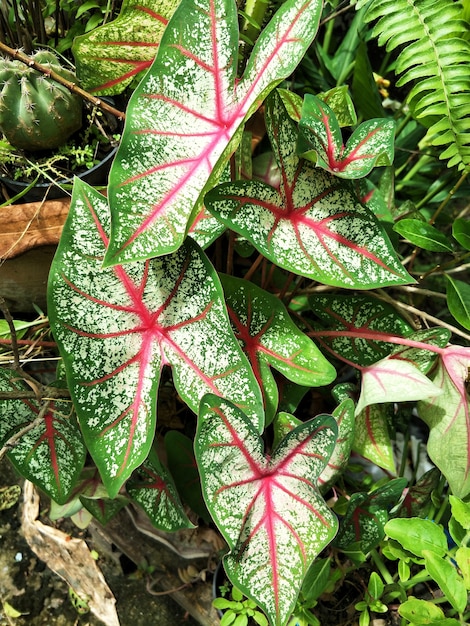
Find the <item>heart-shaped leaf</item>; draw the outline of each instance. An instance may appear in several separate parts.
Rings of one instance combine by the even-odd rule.
[[[82,87],[92,93],[103,95],[113,95],[121,93],[140,75],[150,67],[156,54],[162,34],[178,3],[178,0],[140,0],[138,4],[133,0],[124,0],[118,17],[113,21],[103,25],[75,38],[72,48],[76,64],[76,72]]]
[[[62,401],[51,402],[45,407],[33,400],[25,399],[3,400],[0,423],[0,449],[12,436],[19,436],[14,446],[8,453],[8,457],[20,474],[39,487],[54,500],[61,504],[65,503],[76,485],[85,461],[86,451],[80,431],[70,402]],[[4,368],[0,368],[0,391],[19,392],[27,390],[28,386],[19,379],[17,372]],[[23,435],[19,433],[24,429]]]
[[[438,365],[432,379],[434,384],[441,390],[441,394],[427,401],[420,402],[418,406],[418,414],[430,428],[430,432],[427,447],[429,456],[447,479],[454,495],[464,499],[470,492],[470,397],[466,387],[470,365],[470,347],[450,346],[442,350]]]
[[[441,477],[441,473],[437,467],[433,467],[422,475],[410,489],[406,493],[400,506],[399,515],[407,518],[419,516],[420,517],[426,517],[431,505],[431,493],[438,487]]]
[[[298,150],[306,158],[310,159],[318,166],[337,176],[350,179],[361,178],[369,174],[374,167],[381,165],[392,165],[394,152],[394,133],[395,125],[394,121],[381,118],[368,120],[359,125],[344,146],[340,125],[332,109],[324,102],[311,94],[306,94],[304,100],[299,128],[300,132]]]
[[[304,577],[312,561],[336,534],[337,521],[321,496],[316,483],[333,449],[337,435],[336,423],[331,416],[320,416],[297,427],[284,438],[269,458],[264,455],[262,441],[248,418],[233,404],[209,394],[202,399],[195,443],[195,453],[201,475],[205,500],[214,520],[228,543],[231,552],[224,558],[225,570],[232,583],[263,609],[273,625],[285,625],[295,604]]]
[[[164,365],[172,365],[174,385],[188,406],[197,412],[200,398],[207,392],[223,395],[244,407],[258,430],[263,428],[261,394],[248,362],[231,330],[220,283],[206,256],[190,239],[176,253],[147,262],[102,269],[102,262],[108,241],[109,213],[105,198],[83,182],[76,180],[69,215],[50,275],[48,307],[51,325],[66,366],[68,383],[87,445],[99,469],[110,495],[115,495],[134,469],[142,463],[148,454],[154,436],[156,415],[156,397],[161,370]]]
[[[390,356],[362,370],[362,379],[361,392],[356,409],[356,416],[366,407],[378,403],[415,401],[433,398],[442,394],[442,390],[426,376],[411,362],[394,356]]]
[[[320,341],[322,346],[335,355],[339,355],[351,363],[363,366],[371,365],[390,354],[394,348],[394,344],[387,342],[387,335],[404,336],[409,335],[413,329],[397,312],[392,306],[368,294],[317,294],[309,299],[309,303],[314,313],[320,320],[325,331],[321,330],[313,331],[310,335]]]
[[[279,190],[259,181],[239,181],[218,186],[205,196],[206,207],[231,229],[245,237],[267,258],[277,265],[295,273],[331,285],[364,289],[413,281],[398,259],[385,232],[371,211],[359,203],[351,185],[299,158],[296,154],[297,129],[295,124],[288,115],[280,96],[275,92],[266,100],[266,126],[276,159],[281,170],[281,184]]]
[[[322,0],[288,0],[283,3],[260,35],[249,59],[242,80],[236,78],[239,40],[237,6],[234,0],[182,0],[165,30],[155,61],[130,99],[122,141],[111,170],[109,199],[112,210],[113,229],[106,260],[107,265],[162,255],[179,248],[186,234],[189,219],[204,192],[211,174],[217,177],[240,137],[239,126],[277,83],[291,74],[312,42],[317,30],[322,8]]]
[[[148,458],[134,473],[125,486],[130,497],[142,507],[156,528],[168,532],[173,532],[185,528],[193,528],[194,526],[189,520],[185,512],[172,478],[168,471],[159,460],[152,449]]]
[[[278,405],[278,389],[270,368],[273,367],[290,380],[300,385],[311,387],[330,384],[337,375],[332,365],[326,360],[312,340],[299,330],[290,317],[283,303],[276,297],[250,282],[223,274],[221,281],[225,294],[227,308],[234,332],[250,362],[264,396],[267,423],[271,422]]]

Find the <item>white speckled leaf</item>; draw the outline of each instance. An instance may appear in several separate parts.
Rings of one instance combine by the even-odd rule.
[[[299,139],[298,150],[320,167],[339,177],[350,179],[365,177],[376,165],[389,165],[393,162],[394,148],[394,137],[395,121],[382,118],[368,120],[359,125],[344,146],[340,125],[333,110],[324,102],[311,94],[306,94],[302,110],[302,115],[299,125]]]
[[[152,451],[149,457],[140,468],[136,469],[126,485],[126,490],[131,498],[143,508],[156,528],[168,532],[173,532],[185,528],[194,528],[185,512],[173,480],[168,470],[164,467],[155,454]]]
[[[390,354],[396,346],[386,341],[388,335],[405,336],[412,334],[413,329],[397,312],[392,306],[369,294],[317,294],[309,299],[309,303],[313,311],[320,321],[323,328],[312,332],[311,336],[318,340],[324,348],[335,355],[339,355],[352,363],[362,366],[369,366]]]
[[[228,544],[231,552],[224,558],[225,570],[232,583],[264,610],[272,625],[280,626],[285,624],[295,604],[304,577],[312,561],[333,538],[337,529],[337,520],[318,491],[317,480],[334,448],[337,432],[335,420],[330,416],[323,415],[302,424],[286,435],[269,458],[264,455],[262,440],[247,417],[233,404],[209,394],[201,402],[195,449],[205,500],[213,518]]]
[[[78,480],[85,461],[86,451],[81,434],[75,419],[71,403],[65,401],[51,402],[41,422],[20,437],[14,447],[8,453],[8,457],[20,474],[39,487],[56,502],[63,503],[67,500]],[[16,400],[2,400],[0,422],[0,448],[11,437],[38,417],[42,406],[33,400],[14,399]],[[20,381],[16,372],[0,367],[0,391],[28,391],[28,386]]]
[[[215,168],[223,154],[226,161],[233,146],[228,147],[245,118],[262,100],[270,89],[293,71],[313,40],[317,30],[322,6],[321,0],[287,0],[281,6],[260,36],[248,62],[244,76],[237,83],[236,78],[239,41],[237,7],[234,0],[182,0],[165,30],[155,61],[130,99],[122,141],[110,174],[110,200],[113,228],[106,260],[107,265],[159,256],[177,249],[184,240],[190,216],[201,197],[212,172],[217,176],[224,160]]]
[[[204,197],[208,209],[231,229],[247,238],[264,256],[279,266],[296,273],[329,285],[365,289],[414,282],[399,260],[382,226],[373,213],[359,202],[349,181],[344,181],[298,157],[296,153],[297,130],[294,122],[290,119],[278,94],[274,92],[266,101],[266,123],[269,136],[281,173],[280,189],[276,189],[260,181],[240,181],[217,186]]]
[[[133,0],[124,0],[119,15],[116,19],[75,38],[72,49],[76,65],[77,76],[83,88],[97,95],[113,95],[122,93],[136,78],[140,74],[149,68],[156,54],[160,39],[169,20],[177,5],[179,0],[139,0],[138,4]]]
[[[278,403],[278,392],[276,383],[270,370],[272,366],[288,379],[300,385],[311,387],[331,384],[336,376],[335,368],[326,360],[312,340],[308,337],[294,324],[282,302],[275,296],[248,281],[222,274],[221,281],[225,294],[227,307],[233,330],[250,362],[264,396],[267,423],[273,419]]]
[[[263,428],[263,411],[260,391],[250,367],[231,330],[220,284],[214,269],[200,248],[189,239],[176,253],[150,261],[103,269],[102,262],[108,241],[109,211],[104,197],[83,182],[75,180],[71,209],[50,274],[48,311],[52,328],[66,366],[67,378],[85,440],[111,495],[115,495],[133,470],[145,460],[154,435],[156,415],[156,398],[161,369],[165,365],[172,365],[175,386],[186,403],[196,412],[201,397],[208,392],[226,396],[242,406],[259,430]]]

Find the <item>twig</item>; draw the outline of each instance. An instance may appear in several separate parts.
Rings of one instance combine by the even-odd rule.
[[[2,312],[9,327],[10,332],[11,336],[11,345],[13,354],[14,366],[16,370],[21,370],[19,355],[18,345],[18,341],[13,319],[7,306],[4,298],[0,295],[0,309]]]
[[[70,399],[70,393],[68,389],[46,387],[39,390],[39,398],[37,393],[34,391],[24,390],[6,391],[0,391],[0,400],[33,399],[42,401],[47,400],[66,399]]]
[[[119,120],[125,120],[125,113],[113,107],[104,101],[80,88],[76,83],[67,80],[48,67],[38,63],[31,57],[16,49],[12,48],[1,42],[0,43],[0,50],[13,59],[18,60],[28,66],[33,68],[48,77],[64,86],[72,92],[78,95],[87,101],[107,112],[113,115]]]

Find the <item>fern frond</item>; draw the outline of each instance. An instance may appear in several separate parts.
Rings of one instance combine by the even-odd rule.
[[[412,84],[407,100],[413,116],[428,127],[427,138],[431,145],[442,147],[440,158],[448,161],[448,167],[470,168],[470,43],[464,38],[468,30],[467,24],[462,18],[462,8],[460,4],[451,0],[357,0],[356,9],[369,5],[364,18],[368,22],[376,20],[372,33],[380,45],[385,45],[388,52],[401,48],[396,60],[395,73],[400,76],[396,86]]]

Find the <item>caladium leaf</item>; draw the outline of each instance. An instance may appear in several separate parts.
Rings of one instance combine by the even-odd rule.
[[[206,207],[230,228],[245,237],[267,258],[282,268],[330,285],[364,289],[413,281],[398,259],[384,230],[374,215],[357,200],[351,185],[297,157],[295,150],[297,138],[296,126],[287,113],[279,95],[275,92],[266,100],[266,126],[276,159],[281,170],[281,186],[277,189],[258,181],[239,181],[220,185],[211,190],[205,197]]]
[[[230,553],[224,557],[225,570],[232,583],[264,610],[272,625],[280,626],[285,624],[294,606],[304,577],[312,561],[336,534],[337,521],[320,494],[316,482],[333,449],[337,435],[336,423],[331,416],[320,416],[299,426],[287,435],[269,457],[264,456],[263,443],[249,419],[233,404],[209,394],[201,402],[195,445],[196,458],[201,475],[205,500],[213,518],[229,545]]]
[[[332,109],[324,102],[311,94],[305,94],[301,119],[299,123],[299,138],[298,151],[306,158],[310,159],[318,166],[339,177],[350,179],[361,178],[369,174],[374,167],[381,165],[391,165],[393,161],[394,149],[394,133],[395,125],[394,121],[381,118],[368,120],[359,125],[344,146],[340,126]]]
[[[392,475],[396,475],[396,470],[393,452],[393,448],[389,430],[389,405],[376,404],[366,407],[356,415],[356,421],[355,436],[353,444],[353,450],[366,459],[384,469]]]
[[[122,141],[111,170],[109,199],[112,209],[113,229],[106,260],[107,265],[162,255],[178,249],[185,237],[190,216],[205,190],[212,173],[217,177],[241,135],[241,124],[277,83],[291,74],[307,50],[317,32],[322,6],[321,0],[288,0],[283,3],[260,35],[249,59],[242,80],[236,78],[239,40],[237,6],[234,0],[182,0],[165,30],[155,61],[130,99]]]
[[[361,393],[356,408],[356,416],[368,406],[378,403],[416,401],[437,397],[443,393],[439,386],[435,384],[412,363],[406,360],[393,356],[389,356],[374,364],[362,369],[362,378]]]
[[[309,298],[309,304],[326,332],[320,329],[310,334],[320,342],[322,346],[335,355],[340,355],[351,363],[363,366],[371,365],[390,354],[395,347],[392,343],[385,341],[386,335],[405,336],[411,334],[413,329],[397,312],[392,306],[368,294],[361,295],[318,294]]]
[[[407,518],[414,517],[426,517],[432,503],[431,498],[432,492],[438,487],[441,477],[441,471],[436,467],[432,467],[416,481],[414,485],[407,490],[398,512],[398,516]]]
[[[62,401],[50,402],[45,412],[39,402],[27,399],[2,400],[2,409],[0,421],[0,449],[13,436],[36,420],[39,422],[16,439],[15,445],[8,453],[8,457],[21,475],[31,481],[57,502],[62,504],[67,501],[79,477],[85,461],[86,451],[80,431],[70,402]],[[0,368],[0,390],[5,392],[24,391],[30,389],[23,381],[19,380],[17,372],[4,368]]]
[[[335,369],[325,358],[311,339],[306,336],[293,322],[282,302],[278,298],[250,282],[223,274],[221,280],[225,294],[226,304],[233,330],[250,362],[264,396],[267,423],[271,422],[278,407],[278,389],[270,368],[273,367],[290,380],[300,385],[311,387],[326,385],[332,382],[336,376]]]
[[[359,542],[362,552],[366,553],[378,545],[385,535],[384,527],[388,520],[388,508],[391,503],[395,503],[400,497],[407,484],[407,480],[403,478],[397,478],[370,493],[353,493],[349,501],[347,511],[341,522],[340,529],[334,543],[342,549],[346,549],[353,544]]]
[[[134,469],[147,457],[154,436],[156,416],[156,397],[161,370],[164,365],[173,365],[173,381],[182,399],[196,412],[201,397],[208,391],[226,396],[244,408],[258,429],[262,429],[263,414],[261,394],[249,364],[231,330],[218,277],[203,252],[189,239],[176,253],[147,262],[102,269],[102,260],[108,243],[109,213],[105,197],[82,181],[76,180],[69,214],[50,275],[48,309],[52,328],[67,369],[67,378],[85,440],[111,496],[115,495]]]
[[[428,453],[431,459],[441,471],[447,479],[454,495],[464,499],[470,492],[470,398],[467,388],[467,383],[470,364],[470,347],[449,346],[441,352],[437,368],[432,378],[434,384],[442,391],[440,395],[418,404],[418,414],[423,419],[430,429],[427,447]]]
[[[432,367],[438,355],[439,350],[435,350],[435,347],[440,348],[444,348],[448,343],[452,334],[448,329],[440,327],[435,327],[414,332],[406,337],[406,341],[411,342],[417,342],[424,347],[404,345],[396,345],[390,355],[394,358],[398,358],[413,364],[424,374],[428,373]]]
[[[147,459],[134,473],[125,486],[130,497],[142,507],[155,527],[166,532],[173,532],[185,528],[193,528],[194,526],[189,520],[185,512],[172,478],[169,472],[162,464],[153,450]]]
[[[124,0],[119,15],[116,19],[74,39],[72,50],[75,59],[77,75],[83,88],[97,95],[112,95],[119,94],[149,68],[155,57],[161,37],[167,24],[177,5],[179,0],[140,0],[138,4],[133,0]]]

